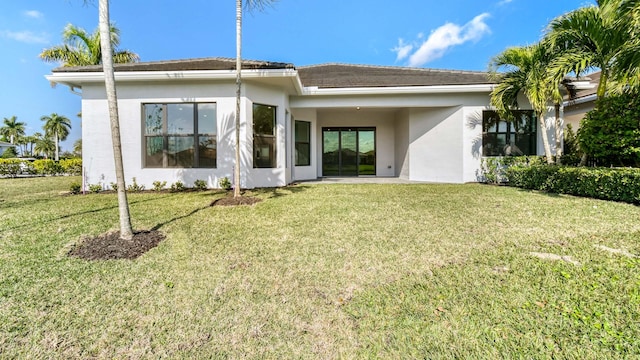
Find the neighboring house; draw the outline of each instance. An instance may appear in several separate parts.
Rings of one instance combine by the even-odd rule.
[[[15,147],[15,145],[7,142],[0,141],[0,156],[7,150],[12,147]]]
[[[596,95],[597,89],[600,79],[601,72],[599,71],[574,80],[574,83],[577,88],[576,92],[570,99],[569,96],[565,96],[564,107],[564,125],[571,124],[573,131],[577,131],[580,125],[580,121],[585,117],[587,112],[595,108]]]
[[[493,85],[485,73],[479,72],[336,64],[296,67],[292,64],[245,60],[243,64],[243,83],[241,115],[242,186],[247,188],[281,186],[297,181],[329,176],[363,176],[398,177],[411,180],[450,183],[478,182],[482,156],[513,154],[544,154],[541,138],[532,110],[519,111],[516,122],[508,123],[499,119],[489,106],[489,95]],[[207,58],[116,65],[116,77],[126,179],[151,187],[152,181],[183,182],[188,186],[198,179],[206,180],[210,186],[217,187],[219,179],[226,177],[232,180],[234,163],[235,59]],[[107,184],[115,180],[108,111],[101,66],[55,68],[47,80],[82,90],[82,113],[83,163],[88,184]],[[553,106],[546,118],[550,141],[553,147]]]

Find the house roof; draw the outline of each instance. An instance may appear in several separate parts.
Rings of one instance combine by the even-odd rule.
[[[144,62],[121,64],[115,64],[114,68],[116,72],[138,71],[183,71],[206,70],[235,70],[236,66],[236,60],[229,58],[204,58],[161,61]],[[294,65],[287,63],[253,60],[242,60],[242,69],[250,69],[254,70],[267,69],[295,69]],[[102,72],[102,65],[94,65],[92,66],[59,67],[52,70],[54,73],[73,72]]]
[[[15,145],[8,142],[0,141],[0,146],[6,147],[13,146],[15,147]]]
[[[298,71],[301,81],[306,87],[332,88],[377,87],[431,86],[450,85],[464,85],[487,84],[491,83],[486,72],[459,71],[401,67],[357,65],[331,63],[318,65],[299,67]]]
[[[384,66],[357,65],[329,63],[325,64],[299,67],[297,71],[303,86],[307,87],[328,88],[406,87],[419,86],[467,85],[488,84],[492,83],[485,72],[462,71]],[[144,62],[114,65],[115,72],[189,71],[214,70],[235,70],[235,59],[227,58],[200,58],[179,60]],[[254,70],[297,69],[293,64],[288,63],[252,60],[243,60],[243,69]],[[79,73],[102,72],[102,65],[69,67],[60,67],[53,69],[53,73]]]
[[[569,78],[570,82],[582,82],[589,83],[584,86],[575,90],[571,97],[567,94],[565,97],[565,101],[575,102],[585,98],[592,97],[596,95],[598,86],[600,81],[601,73],[602,72],[598,71],[593,73],[576,78]]]

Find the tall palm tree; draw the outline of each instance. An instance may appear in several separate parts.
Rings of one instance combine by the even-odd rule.
[[[109,111],[111,134],[117,186],[119,216],[120,228],[120,238],[127,240],[131,240],[133,236],[128,200],[126,194],[125,181],[120,132],[114,69],[113,65],[114,61],[112,45],[112,41],[109,41],[112,35],[109,17],[109,4],[108,0],[99,0],[99,29],[101,52],[104,77]]]
[[[557,83],[551,79],[548,66],[553,56],[549,47],[542,43],[538,43],[530,46],[508,48],[500,54],[493,58],[490,65],[492,76],[499,81],[491,93],[491,104],[503,115],[510,116],[510,110],[519,108],[518,95],[522,93],[526,96],[538,119],[546,158],[548,163],[553,163],[553,157],[550,149],[545,118],[550,101],[556,101],[559,93]]]
[[[14,144],[15,140],[19,137],[25,135],[25,123],[17,121],[17,116],[13,116],[9,118],[4,118],[3,123],[4,124],[0,129],[0,135],[1,135],[9,139],[11,144]]]
[[[98,65],[102,63],[102,54],[100,34],[98,29],[90,34],[82,28],[69,24],[64,28],[63,35],[63,44],[52,47],[44,50],[39,55],[41,59],[47,62],[61,62],[63,67],[74,66]],[[126,50],[113,50],[113,61],[116,63],[130,63],[139,61],[139,57],[136,53]],[[109,27],[110,41],[113,48],[117,48],[120,42],[120,30],[112,24]]]
[[[634,42],[628,27],[630,22],[619,18],[620,13],[618,9],[622,0],[598,0],[596,5],[579,8],[555,19],[550,23],[546,39],[560,51],[555,61],[551,64],[552,70],[557,76],[563,77],[570,73],[581,74],[591,69],[600,68],[601,76],[596,95],[600,98],[604,97],[608,89],[610,80],[624,81],[628,74],[623,61],[638,54],[631,54],[630,45]]]
[[[65,140],[69,134],[71,127],[71,121],[67,117],[60,115],[56,113],[52,113],[51,115],[41,117],[41,121],[44,121],[43,129],[44,129],[47,136],[54,138],[55,148],[55,160],[58,161],[59,159],[59,142]]]
[[[46,158],[50,158],[54,152],[55,150],[55,144],[53,140],[49,138],[41,138],[36,141],[35,146],[33,149],[34,154],[37,154]]]
[[[234,197],[240,197],[241,178],[240,135],[241,94],[242,83],[241,78],[242,59],[241,55],[242,45],[242,16],[243,0],[236,0],[236,102],[235,125],[235,156],[234,179]],[[272,3],[277,0],[245,0],[244,5],[250,10],[262,10],[267,5]]]

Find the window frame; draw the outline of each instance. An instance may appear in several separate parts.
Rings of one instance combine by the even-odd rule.
[[[527,156],[533,156],[537,155],[537,141],[538,136],[537,117],[533,110],[511,110],[513,117],[510,119],[503,119],[496,110],[484,110],[482,114],[482,157],[516,156],[520,155]],[[513,142],[521,154],[506,154],[507,147]],[[524,128],[515,121],[522,120],[523,116],[528,116]],[[523,150],[516,144],[522,144],[523,140],[529,147]],[[499,137],[504,137],[504,145],[500,145]],[[492,116],[496,119],[492,125],[489,121]],[[493,141],[489,140],[493,137]]]
[[[277,106],[258,103],[252,103],[252,121],[253,139],[252,143],[253,147],[253,168],[278,168],[277,155]],[[266,107],[272,110],[273,114],[272,123],[272,134],[257,132],[256,125],[256,107]],[[268,164],[262,161],[260,154],[268,146],[269,157],[268,160]]]
[[[307,121],[299,120],[295,120],[294,127],[294,140],[295,162],[295,166],[311,166],[311,122]],[[301,124],[305,124],[307,127],[306,136],[307,134],[307,141],[298,141],[298,126],[299,122]],[[299,161],[300,157],[298,156],[299,148],[298,144],[302,145],[306,145],[305,151],[306,157],[307,162],[305,163]]]
[[[217,103],[213,101],[207,101],[205,102],[155,102],[141,103],[142,133],[142,160],[143,168],[156,169],[174,169],[178,168],[209,169],[213,169],[217,168],[217,151],[218,135],[217,112]],[[189,133],[169,132],[170,121],[169,116],[169,107],[172,105],[190,105],[193,107],[192,112],[192,131]],[[170,165],[170,159],[172,155],[169,151],[171,141],[175,142],[178,139],[192,139],[193,158],[190,160],[191,166],[177,165]],[[213,123],[213,133],[200,133],[199,128],[199,119],[200,105],[213,105],[214,116]],[[161,122],[159,132],[147,134],[147,106],[158,106],[161,110]],[[213,148],[216,155],[212,158],[208,158],[213,165],[201,165],[200,146],[200,140],[205,138],[213,138]],[[162,158],[159,165],[150,165],[148,149],[149,139],[158,138],[162,139],[161,150],[157,153],[161,153]],[[174,157],[173,162],[180,162]]]

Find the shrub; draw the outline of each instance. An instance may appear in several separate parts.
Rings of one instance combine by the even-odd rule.
[[[89,191],[93,193],[98,193],[102,191],[103,189],[102,185],[100,184],[90,184],[89,187]]]
[[[0,158],[5,159],[10,159],[15,158],[17,157],[17,153],[15,147],[12,146],[12,147],[7,148],[2,154],[2,155]]]
[[[21,173],[22,165],[22,161],[18,159],[0,159],[0,175],[4,176],[15,177]]]
[[[137,183],[136,178],[134,177],[132,178],[132,182],[128,187],[127,185],[127,190],[131,192],[139,192],[144,190],[145,188],[145,186]]]
[[[219,178],[218,184],[221,189],[226,190],[230,190],[232,186],[232,185],[228,177],[224,177],[220,179]]]
[[[79,194],[81,191],[81,184],[77,182],[72,182],[70,186],[70,193],[73,194]]]
[[[205,180],[201,180],[199,179],[194,181],[194,188],[201,191],[206,190],[207,190],[207,184]]]
[[[116,182],[110,182],[110,186],[113,191],[117,191],[118,187]]]
[[[580,148],[597,160],[599,164],[606,166],[640,166],[640,125],[638,119],[640,119],[640,97],[637,91],[624,94],[608,96],[597,101],[595,109],[587,113],[586,117],[582,120],[578,133]]]
[[[640,203],[640,169],[624,168],[600,168],[545,166],[514,166],[506,170],[509,181],[509,185],[528,189],[541,190],[556,193],[588,197],[606,200],[620,201],[638,204]]]
[[[64,171],[61,165],[53,160],[49,159],[41,159],[33,161],[33,167],[36,173],[44,175],[51,175],[53,176],[64,173]]]
[[[69,175],[81,175],[82,173],[82,160],[78,158],[70,158],[72,159],[68,159],[60,160],[59,164],[62,168],[63,172]]]
[[[177,182],[171,184],[170,189],[170,191],[175,192],[183,191],[185,190],[185,186],[183,182],[179,181],[175,181]]]
[[[165,188],[167,181],[154,181],[153,184],[153,190],[155,191],[159,191]]]
[[[487,157],[482,159],[481,170],[481,181],[486,183],[493,184],[505,183],[509,181],[506,171],[509,167],[523,165],[527,166],[545,163],[544,157],[532,156],[509,156],[505,157]]]

